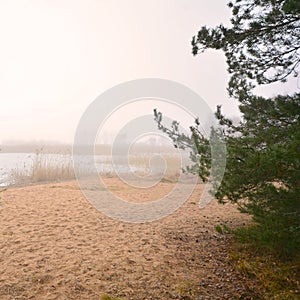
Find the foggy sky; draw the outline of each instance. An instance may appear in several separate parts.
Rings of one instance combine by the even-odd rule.
[[[230,11],[223,0],[169,0],[75,1],[41,1],[37,0],[19,1],[1,0],[0,5],[0,34],[1,38],[0,57],[0,141],[11,140],[48,140],[72,143],[78,121],[86,108],[99,94],[119,83],[130,80],[148,77],[170,79],[186,85],[196,91],[214,110],[217,104],[222,104],[225,112],[231,115],[238,115],[237,103],[228,99],[226,88],[228,78],[224,56],[221,52],[211,51],[195,57],[192,56],[190,42],[192,37],[202,25],[216,26],[220,23],[229,24]],[[286,91],[295,90],[296,82],[292,81],[284,87],[275,84],[275,89]],[[112,122],[106,134],[116,131],[120,125]],[[273,95],[274,87],[261,88],[262,93]],[[120,123],[126,120],[126,111],[120,119]]]

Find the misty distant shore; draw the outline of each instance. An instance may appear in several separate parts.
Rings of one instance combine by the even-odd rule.
[[[72,151],[72,146],[70,145],[52,145],[32,144],[9,144],[7,145],[3,144],[5,145],[0,145],[0,154],[3,153],[36,153],[34,152],[39,151],[42,149],[44,153],[60,153],[64,152],[67,153]]]
[[[15,144],[7,145],[3,144],[5,145],[0,145],[0,153],[33,153],[38,152],[58,154],[72,154],[72,145],[68,144],[47,145],[39,144]],[[175,149],[171,146],[167,145],[157,145],[145,144],[141,143],[134,146],[132,150],[136,153],[174,153]],[[95,146],[95,155],[112,155],[112,146],[108,144],[99,144]]]

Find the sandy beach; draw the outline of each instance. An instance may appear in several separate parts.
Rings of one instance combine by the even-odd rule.
[[[180,209],[167,217],[158,221],[142,224],[125,223],[111,219],[95,209],[83,196],[76,182],[63,182],[24,187],[9,188],[0,192],[0,254],[0,299],[100,299],[105,294],[123,299],[249,299],[246,280],[234,268],[230,256],[230,235],[223,235],[216,232],[215,225],[222,223],[232,227],[238,226],[248,221],[247,217],[239,213],[234,205],[220,205],[213,201],[203,209],[199,209],[197,202],[204,185],[198,184],[193,194]],[[151,194],[147,189],[136,192],[134,188],[130,188],[115,178],[106,178],[106,184],[120,196],[135,202],[151,200]],[[171,182],[161,182],[153,189],[158,196],[173,187]]]

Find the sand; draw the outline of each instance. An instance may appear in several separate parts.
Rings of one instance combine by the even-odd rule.
[[[205,299],[248,299],[246,280],[235,270],[230,253],[231,236],[217,233],[214,226],[220,223],[235,227],[249,221],[246,216],[238,212],[236,206],[230,204],[220,205],[213,201],[203,209],[199,209],[197,202],[204,185],[199,184],[188,201],[174,213],[158,221],[142,224],[130,224],[111,219],[95,209],[84,197],[75,182],[63,182],[24,187],[10,188],[0,193],[0,267],[0,299],[100,299],[105,294],[124,299]],[[172,188],[172,183],[164,182],[156,186],[151,193],[145,189],[138,192],[121,183],[117,178],[106,178],[106,184],[120,196],[137,202],[151,200],[151,195],[155,194],[160,195]]]

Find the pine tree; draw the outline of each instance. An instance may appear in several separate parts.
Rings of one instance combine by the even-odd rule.
[[[300,244],[300,94],[288,95],[281,95],[271,98],[265,98],[253,94],[253,89],[256,84],[267,84],[278,81],[286,81],[289,76],[297,76],[300,62],[300,2],[296,0],[235,0],[228,4],[232,11],[231,28],[220,25],[212,29],[204,26],[192,40],[192,48],[194,56],[208,49],[219,49],[223,51],[227,59],[228,71],[231,75],[228,87],[229,95],[238,99],[242,118],[239,124],[235,124],[221,113],[221,107],[217,107],[216,115],[225,137],[227,149],[226,170],[221,184],[215,196],[221,204],[229,201],[237,203],[241,211],[250,213],[258,225],[260,234],[257,239],[287,254],[293,254],[298,251]],[[167,128],[162,124],[162,116],[160,112],[155,111],[155,119],[160,129],[170,136],[177,147],[191,148],[191,156],[195,164],[186,170],[198,174],[204,181],[208,179],[211,169],[209,139],[204,137],[199,128],[199,119],[191,129],[191,136],[183,135],[178,131],[178,123],[174,121],[172,130]]]

